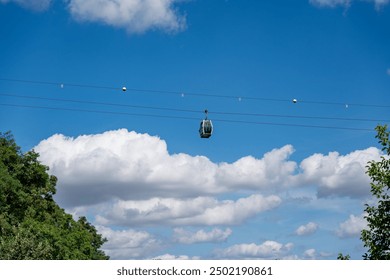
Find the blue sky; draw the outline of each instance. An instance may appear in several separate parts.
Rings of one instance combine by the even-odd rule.
[[[56,201],[74,216],[86,215],[108,240],[104,248],[113,259],[185,258],[216,259],[335,259],[340,251],[358,260],[365,251],[359,238],[359,232],[365,225],[363,215],[364,204],[370,201],[369,180],[364,173],[367,161],[379,159],[381,153],[376,142],[374,128],[378,123],[388,124],[390,100],[390,1],[324,0],[239,1],[235,0],[151,0],[49,1],[0,0],[0,132],[11,130],[24,151],[34,148],[41,155],[41,159],[59,179]],[[214,125],[214,135],[209,139],[199,139],[198,126],[206,108]]]

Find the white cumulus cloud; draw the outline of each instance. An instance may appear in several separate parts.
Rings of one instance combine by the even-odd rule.
[[[40,160],[51,168],[51,172],[59,178],[58,194],[57,198],[66,206],[74,206],[99,203],[113,198],[128,199],[142,199],[160,196],[164,197],[189,196],[193,193],[214,193],[213,184],[209,181],[216,166],[204,157],[191,157],[184,154],[168,155],[166,142],[159,138],[124,130],[111,131],[101,134],[80,136],[75,139],[66,137],[62,135],[55,135],[40,143],[35,149],[41,155]],[[203,176],[195,176],[195,174],[203,174]]]
[[[224,200],[220,201],[211,197],[200,197],[182,200],[170,198],[154,198],[149,200],[139,201],[119,201],[101,213],[96,218],[97,222],[104,225],[120,225],[124,226],[141,225],[206,225],[210,226],[219,225],[234,225],[239,224],[252,217],[262,212],[277,207],[281,202],[281,198],[274,196],[264,197],[260,195],[252,195],[245,198],[241,198],[237,200]]]
[[[197,256],[195,256],[191,257],[187,255],[179,255],[165,254],[163,255],[157,256],[152,259],[159,260],[197,260],[201,258]]]
[[[375,160],[379,160],[382,154],[380,150],[376,148],[369,148],[364,150],[358,150],[345,155],[341,155],[336,152],[332,152],[327,155],[319,154],[315,154],[303,160],[300,165],[301,172],[303,173],[298,176],[300,182],[305,182],[308,184],[313,184],[318,186],[318,197],[345,196],[354,198],[361,197],[368,195],[370,191],[370,179],[366,173],[366,166],[368,161]]]
[[[299,226],[295,232],[296,234],[300,236],[313,234],[314,233],[317,231],[318,227],[318,225],[317,224],[313,222],[309,222],[308,224]]]
[[[40,161],[50,167],[50,172],[59,178],[58,191],[56,198],[64,207],[72,207],[97,204],[111,199],[130,200],[145,200],[157,197],[180,198],[207,196],[246,189],[256,191],[274,188],[288,184],[297,164],[286,160],[294,149],[289,145],[269,152],[263,158],[259,159],[249,156],[232,163],[214,163],[204,156],[191,156],[183,153],[170,155],[168,151],[166,142],[155,136],[130,132],[124,129],[93,135],[87,135],[71,138],[57,134],[43,141],[34,148],[40,155]]]
[[[314,154],[302,160],[299,164],[288,159],[295,149],[290,145],[270,151],[261,158],[250,156],[243,157],[232,163],[215,163],[203,156],[193,156],[183,153],[169,154],[166,142],[158,137],[121,129],[94,135],[85,135],[73,138],[58,134],[40,142],[34,149],[40,154],[40,161],[50,167],[50,172],[59,178],[56,199],[63,207],[71,208],[98,204],[111,201],[118,201],[118,205],[128,205],[122,209],[131,209],[137,200],[152,206],[156,203],[153,199],[159,198],[158,202],[160,206],[169,202],[163,199],[171,199],[173,204],[166,209],[170,209],[178,203],[187,203],[186,199],[197,198],[203,203],[210,203],[210,197],[220,194],[248,191],[275,194],[284,188],[312,186],[317,190],[318,197],[344,197],[360,198],[370,195],[369,177],[365,174],[367,162],[371,160],[379,160],[382,153],[378,148],[369,148],[352,152],[344,156],[334,151],[327,155]],[[260,196],[253,196],[250,200],[265,199]],[[151,219],[155,215],[150,215],[146,218]],[[141,217],[141,214],[131,217]],[[227,207],[226,202],[223,207]]]
[[[317,253],[315,249],[312,248],[307,250],[303,253],[304,258],[307,259],[316,259]]]
[[[216,255],[220,258],[233,259],[276,259],[283,258],[293,247],[293,243],[282,244],[278,242],[268,240],[261,244],[249,243],[240,244],[236,244],[224,249],[216,251]]]
[[[226,241],[228,237],[232,234],[232,229],[228,228],[224,230],[218,228],[214,228],[210,231],[201,230],[194,232],[189,231],[182,228],[175,228],[174,231],[174,238],[176,242],[187,244],[199,243],[210,242],[221,242]]]
[[[156,136],[120,129],[99,134],[78,136],[74,138],[56,134],[41,142],[33,149],[40,154],[39,160],[50,168],[50,173],[58,177],[56,201],[76,216],[94,217],[94,222],[109,241],[103,246],[107,253],[115,259],[128,258],[151,258],[167,246],[167,242],[145,231],[133,230],[151,227],[173,227],[173,235],[169,239],[171,243],[182,244],[213,243],[226,241],[232,233],[230,226],[239,226],[251,219],[280,206],[286,193],[306,194],[307,190],[320,204],[331,199],[340,201],[347,197],[358,199],[370,197],[370,180],[365,172],[368,161],[379,160],[383,153],[377,147],[354,151],[344,155],[334,152],[310,155],[299,162],[289,160],[294,150],[290,144],[267,152],[262,157],[246,156],[229,163],[223,162],[217,163],[204,156],[194,156],[183,153],[171,154],[165,141]],[[231,259],[237,258],[294,259],[298,257],[290,251],[292,244],[283,244],[273,241],[268,241],[261,244],[249,243],[237,244],[214,252],[216,257]],[[352,215],[349,220],[341,224],[335,234],[341,237],[354,236],[362,227],[361,220]],[[310,222],[299,226],[294,233],[298,235],[310,235],[318,229],[318,224]],[[319,257],[320,253],[307,251],[304,258]],[[168,253],[159,257],[182,258]]]
[[[350,215],[349,218],[345,221],[339,224],[339,227],[336,233],[339,237],[343,238],[356,237],[360,236],[362,230],[366,228],[367,226],[367,222],[364,218],[364,214],[360,215],[361,216]]]
[[[96,226],[97,229],[100,234],[108,240],[103,246],[102,248],[111,259],[143,259],[145,258],[157,250],[162,249],[162,242],[158,239],[149,233],[145,231],[136,231],[131,229],[121,230],[114,230],[110,228],[102,226]]]
[[[186,16],[178,10],[177,5],[183,0],[63,0],[67,4],[67,9],[72,17],[76,20],[82,22],[89,22],[100,23],[119,28],[125,29],[130,33],[143,33],[149,30],[161,30],[170,33],[180,32],[186,28]],[[0,0],[1,4],[14,3],[24,8],[36,11],[47,11],[50,7],[53,0]]]
[[[177,32],[183,30],[186,25],[185,16],[180,14],[175,7],[175,4],[179,2],[178,0],[91,0],[69,0],[69,10],[71,14],[75,19],[80,21],[99,22],[115,27],[124,28],[131,33],[142,33],[151,29],[159,29],[170,32]]]
[[[290,177],[295,171],[297,167],[296,163],[288,160],[289,156],[295,151],[291,145],[286,145],[279,149],[275,149],[265,154],[263,158],[259,160],[251,156],[244,157],[231,164],[224,163],[220,164],[217,176],[218,182],[228,186],[238,185],[250,188],[267,187],[271,186],[284,185],[289,182]]]
[[[52,1],[53,0],[0,0],[0,3],[6,4],[9,3],[14,3],[24,8],[29,9],[36,11],[44,11],[48,9],[49,8]]]

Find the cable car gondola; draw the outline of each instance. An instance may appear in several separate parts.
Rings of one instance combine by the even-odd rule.
[[[213,126],[211,120],[210,121],[207,117],[208,111],[206,108],[205,112],[206,116],[205,119],[200,122],[200,126],[199,131],[201,139],[202,138],[209,138],[212,134],[213,130]]]

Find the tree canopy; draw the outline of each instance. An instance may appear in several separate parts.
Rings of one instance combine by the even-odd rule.
[[[367,173],[371,179],[371,191],[374,200],[371,205],[367,204],[365,209],[368,228],[361,231],[361,239],[368,250],[368,252],[363,255],[363,258],[369,260],[390,260],[390,197],[389,193],[390,185],[390,148],[389,131],[387,130],[387,126],[376,126],[377,135],[376,138],[378,139],[386,156],[382,156],[381,161],[369,161]]]
[[[87,259],[109,259],[100,248],[106,241],[97,231],[93,225],[89,223],[84,216],[75,221],[71,215],[66,213],[64,209],[60,208],[53,198],[56,191],[57,177],[48,174],[48,167],[38,162],[39,155],[33,151],[23,153],[16,143],[12,134],[9,132],[0,134],[0,259],[11,259],[16,260],[39,259],[57,260],[72,259],[82,260]]]

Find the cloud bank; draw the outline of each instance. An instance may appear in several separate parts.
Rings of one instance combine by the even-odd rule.
[[[227,210],[231,207],[245,207],[239,200],[232,202],[222,202],[214,200],[210,197],[221,194],[243,192],[261,192],[270,196],[257,194],[243,199],[248,203],[268,205],[275,205],[280,202],[274,194],[280,190],[311,186],[317,189],[318,197],[340,196],[357,198],[369,195],[369,178],[365,173],[366,165],[369,160],[378,160],[383,153],[376,148],[355,151],[343,156],[334,151],[326,155],[314,154],[304,159],[299,163],[289,160],[290,155],[295,151],[291,145],[270,151],[261,158],[246,156],[232,163],[215,163],[203,156],[192,156],[183,153],[169,154],[166,142],[158,137],[121,129],[94,135],[87,135],[71,138],[58,134],[40,142],[34,149],[40,154],[40,161],[50,167],[50,172],[59,178],[57,198],[62,205],[69,208],[78,206],[93,205],[108,201],[115,201],[113,208],[120,207],[128,211],[144,207],[149,214],[148,219],[153,220],[155,207],[163,207],[167,213],[171,211],[181,203],[188,203],[189,207],[194,203],[200,204],[205,208]],[[187,201],[191,198],[198,198],[198,200]],[[140,210],[137,215],[143,215]]]
[[[288,157],[293,151],[292,147],[288,145],[265,154],[263,158],[259,159],[250,156],[242,158],[233,163],[214,163],[204,156],[192,156],[185,154],[169,154],[166,142],[158,137],[130,132],[125,129],[114,131],[109,131],[102,134],[81,136],[76,138],[70,138],[57,134],[42,142],[34,148],[40,155],[41,162],[50,167],[52,173],[60,179],[60,186],[58,190],[58,199],[66,206],[72,207],[90,204],[96,204],[111,199],[130,200],[148,200],[156,197],[163,198],[186,198],[212,195],[232,192],[245,189],[257,191],[273,187],[286,185],[296,167],[296,163],[288,161]]]
[[[274,214],[276,210],[288,205],[289,194],[301,197],[308,193],[320,203],[329,204],[329,201],[353,201],[359,204],[370,197],[369,177],[365,174],[367,162],[371,160],[379,160],[383,154],[378,148],[369,148],[342,155],[336,152],[311,154],[299,162],[289,159],[295,150],[290,144],[272,150],[259,157],[245,156],[231,163],[215,162],[204,156],[194,156],[183,153],[171,154],[165,141],[156,136],[120,129],[97,134],[80,136],[73,138],[58,134],[40,142],[34,149],[40,156],[39,160],[50,168],[50,173],[58,177],[56,201],[75,215],[86,215],[93,218],[99,230],[108,240],[103,249],[114,259],[141,259],[145,258],[182,259],[199,258],[185,253],[178,255],[168,253],[165,249],[168,244],[179,244],[184,247],[215,244],[218,248],[208,254],[216,258],[229,259],[272,259],[276,258],[291,259],[299,258],[292,251],[293,243],[273,241],[271,237],[264,237],[265,242],[258,244],[252,240],[230,244],[231,240],[238,240],[236,234],[247,224]],[[361,217],[352,216],[333,230],[341,238],[357,236],[364,225]],[[307,238],[320,230],[318,223],[305,221],[295,231],[296,235]],[[305,248],[302,258],[321,258],[314,248]],[[147,231],[152,228],[163,228],[171,233],[171,237],[161,236]]]

